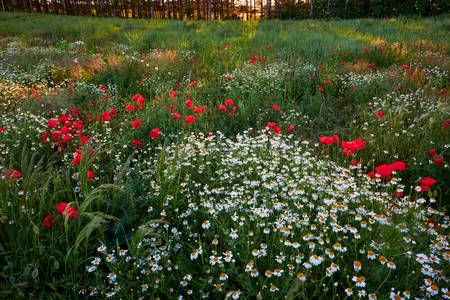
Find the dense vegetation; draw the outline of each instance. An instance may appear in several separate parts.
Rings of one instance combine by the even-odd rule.
[[[448,286],[450,265],[448,201],[450,197],[449,155],[450,97],[450,18],[319,21],[270,21],[266,22],[130,20],[0,13],[0,278],[1,298],[160,298],[305,299],[440,299],[450,297]]]
[[[61,14],[69,15],[132,18],[186,19],[226,20],[233,19],[237,20],[264,19],[295,19],[318,18],[338,18],[387,17],[411,15],[424,16],[434,16],[445,13],[450,13],[450,2],[446,0],[274,0],[243,0],[239,1],[231,0],[98,0],[92,1],[78,0],[0,0],[2,11]]]

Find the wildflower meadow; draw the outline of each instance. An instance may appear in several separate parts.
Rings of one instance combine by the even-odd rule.
[[[389,299],[450,299],[450,168],[450,16],[418,18],[280,21],[249,21],[131,20],[0,12],[0,298],[5,299]]]

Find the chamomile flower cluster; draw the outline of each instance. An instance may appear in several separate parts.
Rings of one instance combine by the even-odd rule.
[[[286,76],[289,71],[289,67],[287,63],[281,62],[277,62],[265,65],[260,65],[246,64],[241,68],[235,70],[228,74],[224,74],[221,79],[225,90],[232,91],[239,91],[243,93],[259,93],[265,95],[275,95],[280,94],[283,90],[283,84]]]
[[[107,276],[83,290],[87,293],[92,290],[107,298],[113,294],[120,298],[131,291],[136,297],[187,297],[202,298],[277,297],[299,292],[312,296],[318,288],[321,294],[331,296],[336,292],[341,298],[347,295],[383,299],[392,293],[407,298],[445,297],[448,281],[445,271],[449,266],[448,216],[423,206],[415,207],[407,226],[401,216],[412,214],[408,198],[394,203],[386,188],[376,186],[360,171],[343,168],[332,162],[320,160],[312,154],[314,145],[264,131],[253,137],[246,132],[230,140],[219,133],[212,136],[193,134],[162,149],[161,155],[152,159],[151,169],[141,169],[142,179],[149,188],[148,197],[154,199],[148,210],[148,218],[135,232],[130,252],[133,256],[119,257],[109,250],[110,259],[95,260],[86,267],[94,273],[100,266],[117,275],[113,281]],[[429,226],[426,219],[433,219],[438,226]],[[391,186],[395,187],[396,182],[393,178]],[[175,181],[179,189],[173,189]]]

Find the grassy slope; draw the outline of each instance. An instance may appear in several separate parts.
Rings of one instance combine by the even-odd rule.
[[[141,51],[151,48],[190,49],[200,52],[200,57],[206,57],[227,43],[237,46],[234,50],[242,57],[246,57],[251,50],[270,44],[277,49],[283,49],[278,54],[283,57],[292,56],[301,56],[306,59],[320,60],[327,56],[331,48],[350,50],[381,39],[388,41],[413,44],[424,40],[443,47],[448,51],[450,44],[450,21],[448,17],[425,19],[393,19],[375,20],[371,19],[332,21],[313,20],[299,21],[242,22],[230,21],[225,22],[146,20],[105,19],[85,17],[22,14],[0,13],[0,35],[16,35],[27,38],[38,36],[48,38],[74,40],[82,39],[87,42],[88,47],[107,47],[108,43],[118,42],[127,44],[134,49]]]
[[[183,79],[188,70],[193,72],[192,77],[197,80],[206,80],[207,92],[199,91],[198,100],[214,108],[226,97],[219,92],[213,93],[219,85],[212,79],[243,65],[257,48],[258,52],[269,44],[273,46],[271,61],[288,61],[295,67],[298,61],[311,62],[317,66],[324,65],[328,67],[327,74],[334,74],[339,67],[339,51],[347,52],[346,60],[355,62],[360,58],[363,47],[378,45],[382,39],[390,43],[403,43],[412,50],[406,54],[392,57],[381,55],[372,57],[383,71],[392,67],[402,70],[401,64],[408,64],[423,59],[422,54],[417,52],[431,50],[436,53],[442,53],[442,66],[448,70],[450,45],[450,19],[446,17],[423,19],[407,19],[322,21],[312,20],[301,21],[239,22],[229,21],[225,22],[103,19],[98,18],[0,13],[0,47],[14,35],[26,41],[27,47],[38,45],[46,38],[58,45],[57,41],[63,39],[70,42],[81,40],[85,42],[88,53],[93,53],[99,48],[105,54],[114,43],[127,44],[139,54],[151,48],[173,50],[193,50],[199,66],[192,68],[189,61],[174,63],[173,69],[179,69],[160,82],[161,86],[173,86],[175,81]],[[308,138],[317,141],[319,134],[343,133],[342,139],[351,139],[361,136],[368,137],[370,133],[361,131],[361,125],[350,124],[356,110],[346,108],[356,103],[364,112],[362,119],[373,119],[373,112],[364,110],[364,102],[386,90],[363,92],[357,97],[350,93],[345,95],[348,102],[340,102],[343,98],[317,92],[324,76],[314,81],[312,91],[305,91],[301,102],[295,97],[280,100],[283,111],[293,107],[310,116],[316,124]],[[433,139],[446,141],[445,133],[436,126],[435,137],[430,135],[423,137],[424,146],[416,147],[417,139],[402,140],[403,153],[398,153],[399,146],[397,138],[390,134],[383,142],[383,129],[373,120],[370,126],[379,139],[363,158],[366,163],[372,154],[381,155],[373,158],[379,163],[393,161],[392,153],[400,154],[400,159],[418,154],[425,156],[426,142]],[[228,128],[231,133],[245,129],[248,124],[256,125],[248,120],[255,112],[254,107],[261,106],[269,112],[273,101],[272,95],[255,94],[248,97],[229,96],[238,100],[241,120],[236,117],[236,128]],[[93,84],[103,83],[105,78],[116,84],[121,80],[125,81],[122,92],[113,100],[123,107],[121,100],[129,98],[135,91],[127,88],[131,82],[140,79],[142,69],[135,70],[135,76],[126,77],[128,71],[125,64],[113,72],[109,70],[103,71],[90,79]],[[155,104],[155,110],[148,109],[141,114],[147,128],[159,127],[168,132],[171,124],[157,113],[163,111]],[[18,268],[32,257],[43,270],[48,267],[37,251],[47,251],[45,242],[38,242],[39,247],[29,247],[23,253],[34,248],[36,253],[22,255],[22,260],[17,264],[18,254],[10,255],[15,259],[14,266]],[[31,70],[40,57],[18,56],[13,64],[19,64]],[[52,186],[66,196],[71,195],[72,185],[53,179]],[[43,193],[41,204],[48,200],[47,211],[54,207],[56,193],[49,189],[47,194]],[[118,144],[127,143],[134,133],[127,131],[123,139],[117,138],[112,145],[113,150],[119,150]],[[211,120],[212,127],[199,127],[203,130],[210,129],[222,129],[223,124],[216,120]],[[411,177],[412,181],[429,173],[419,168]],[[387,120],[396,121],[402,117],[390,112],[386,107]],[[83,269],[86,259],[81,255],[79,260],[73,259],[79,269]],[[25,248],[28,235],[16,243]],[[23,221],[24,228],[33,236],[28,221]],[[146,99],[151,99],[159,94],[147,91]],[[129,211],[131,204],[123,200],[124,211]],[[57,278],[63,271],[56,271],[48,277]],[[267,120],[262,118],[256,127],[262,128]],[[394,151],[384,155],[379,146]],[[10,248],[15,250],[14,238],[9,238]],[[71,274],[65,282],[73,283],[75,275]],[[384,88],[390,92],[396,89],[388,84]],[[415,114],[406,115],[405,120],[414,119]],[[36,282],[36,289],[41,289],[41,279]],[[113,215],[120,217],[122,212],[113,211]],[[332,48],[338,49],[338,55],[333,54]],[[136,186],[141,184],[140,178],[136,178]],[[77,103],[72,99],[68,99],[69,104]],[[102,177],[107,179],[112,171]],[[439,177],[440,182],[445,181],[445,177]],[[89,247],[96,244],[90,240]],[[226,45],[230,45],[229,50],[224,50]],[[129,120],[122,120],[128,126]],[[54,284],[61,284],[58,278]],[[398,127],[403,130],[403,122]],[[42,219],[34,217],[38,223]]]

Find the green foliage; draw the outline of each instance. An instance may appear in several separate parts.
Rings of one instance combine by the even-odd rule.
[[[390,287],[415,290],[415,297],[424,297],[422,273],[415,254],[436,252],[437,236],[445,240],[448,218],[437,210],[449,210],[449,130],[450,42],[448,17],[412,18],[243,22],[221,22],[101,19],[0,13],[0,237],[0,298],[77,298],[80,292],[104,297],[113,292],[125,298],[137,298],[148,284],[147,297],[173,298],[176,293],[188,293],[180,284],[189,273],[194,277],[188,284],[198,299],[201,291],[211,291],[209,297],[225,298],[213,285],[224,270],[230,279],[222,288],[227,292],[238,289],[249,298],[287,296],[291,299],[319,299],[322,291],[331,298],[353,284],[353,261],[362,260],[367,283],[381,300],[390,298]],[[308,220],[302,225],[286,224],[308,259],[314,253],[303,238],[324,211],[335,213],[347,235],[356,226],[362,237],[346,236],[348,252],[335,261],[342,269],[333,278],[325,274],[332,261],[311,272],[300,265],[287,278],[263,275],[266,270],[275,271],[274,259],[281,251],[291,258],[299,253],[285,245],[286,237],[277,224],[290,218]],[[434,14],[425,0],[414,11],[411,5],[395,6],[393,2],[370,1],[370,9],[360,1],[314,1],[317,17],[387,16],[391,14]],[[319,145],[320,136],[338,134],[341,142],[362,138],[365,148],[345,157],[340,145]],[[407,169],[388,178],[368,179],[367,173],[397,160],[406,161]],[[258,261],[259,279],[252,278],[244,270],[261,242],[269,244],[270,255]],[[282,17],[300,19],[309,14],[306,5],[283,2]],[[236,262],[222,270],[209,264],[210,255],[221,255],[231,248]],[[366,257],[369,246],[396,263],[396,271]],[[60,201],[68,204],[79,212],[73,219],[56,210]],[[324,239],[328,249],[341,239],[340,233],[328,233],[328,243],[318,230],[316,243]],[[423,176],[438,179],[428,193],[419,189]],[[155,255],[161,255],[162,273],[148,271]],[[209,254],[194,261],[189,256],[201,246]],[[255,212],[271,209],[270,217],[253,218]],[[145,102],[139,107],[131,98],[139,93]],[[371,232],[355,217],[363,213]],[[240,228],[239,239],[230,238],[231,229]],[[294,278],[301,272],[310,280],[305,283]],[[53,215],[52,226],[44,226],[44,218]],[[203,228],[204,220],[214,221],[209,231]],[[269,292],[271,282],[279,288],[280,294]],[[193,125],[183,122],[188,115],[196,117]],[[116,273],[122,289],[110,282]],[[151,138],[149,132],[159,128],[160,136]],[[441,269],[448,268],[448,261],[441,256]],[[134,120],[141,120],[140,127],[131,127]],[[261,228],[277,229],[266,235]],[[436,154],[431,158],[428,149],[435,148]],[[283,276],[290,274],[286,261]],[[393,6],[389,12],[384,7],[386,2]],[[333,226],[320,225],[324,232]],[[13,169],[21,171],[15,179]]]

